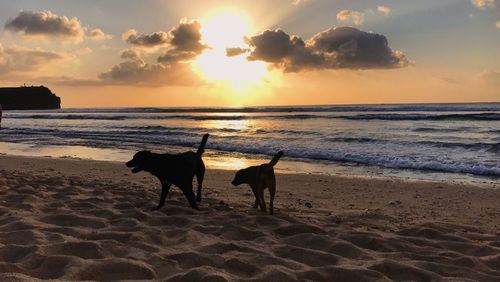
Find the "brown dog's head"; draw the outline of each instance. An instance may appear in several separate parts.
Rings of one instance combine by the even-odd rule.
[[[151,155],[151,152],[147,151],[140,151],[135,154],[131,160],[126,163],[126,167],[132,168],[132,173],[137,173],[143,170],[146,170],[148,161]]]
[[[233,184],[231,185],[237,186],[241,184],[246,183],[246,177],[245,170],[243,169],[238,171],[237,171],[233,180],[231,183]]]

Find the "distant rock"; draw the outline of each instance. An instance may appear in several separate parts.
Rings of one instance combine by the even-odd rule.
[[[30,87],[0,87],[0,104],[3,110],[35,110],[56,109],[60,109],[61,99],[57,96],[48,88],[44,86],[32,86]]]

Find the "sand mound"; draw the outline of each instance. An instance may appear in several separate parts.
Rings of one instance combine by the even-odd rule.
[[[500,281],[500,242],[498,236],[484,234],[471,227],[433,223],[409,226],[388,230],[366,215],[345,216],[341,219],[306,208],[303,213],[312,217],[299,219],[282,208],[273,216],[266,215],[233,201],[229,205],[217,198],[217,189],[208,187],[200,212],[190,209],[181,194],[173,189],[164,209],[153,212],[148,210],[156,204],[158,191],[148,185],[132,184],[123,180],[96,181],[87,177],[56,175],[49,176],[18,172],[15,176],[5,171],[0,171],[2,182],[0,199],[0,280],[25,281],[37,279],[88,280],[107,281],[129,279],[141,280],[156,279],[171,281],[229,281],[234,280],[259,281],[363,281],[414,280],[419,281],[468,279],[482,281]]]

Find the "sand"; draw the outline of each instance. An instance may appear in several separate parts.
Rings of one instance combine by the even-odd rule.
[[[206,174],[205,196],[199,211],[191,210],[177,188],[172,189],[165,207],[159,211],[149,211],[158,203],[159,183],[147,173],[131,174],[124,164],[78,160],[0,156],[0,280],[29,281],[36,279],[81,280],[121,280],[258,281],[384,281],[397,280],[500,281],[500,189],[474,187],[463,184],[450,184],[426,182],[409,182],[387,179],[368,179],[290,174],[279,174],[274,217],[252,209],[253,199],[249,187],[234,188],[229,184],[234,172],[209,170]]]

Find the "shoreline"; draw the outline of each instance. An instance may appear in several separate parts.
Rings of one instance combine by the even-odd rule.
[[[157,204],[160,190],[158,180],[146,173],[133,174],[122,164],[113,162],[47,158],[0,156],[0,280],[28,281],[36,279],[87,280],[123,280],[127,279],[172,281],[187,280],[212,280],[295,281],[300,280],[331,281],[332,276],[340,281],[455,280],[499,281],[500,275],[500,211],[498,204],[500,189],[490,189],[461,184],[448,184],[296,174],[278,174],[274,216],[252,209],[253,197],[249,187],[233,188],[230,183],[234,172],[222,170],[207,170],[199,212],[190,208],[181,192],[176,188],[171,189],[164,208],[157,211],[149,210]]]
[[[406,221],[401,217],[402,223],[409,224],[414,224],[436,219],[443,220],[447,219],[456,223],[464,223],[445,216],[439,218],[438,207],[432,207],[441,200],[447,200],[443,196],[463,200],[467,198],[469,203],[475,201],[489,204],[482,207],[475,207],[479,210],[488,208],[496,210],[494,195],[500,197],[500,190],[498,186],[485,186],[456,182],[446,182],[427,180],[404,179],[380,176],[342,176],[287,172],[285,173],[277,171],[277,199],[286,195],[298,198],[300,203],[311,202],[317,202],[314,208],[330,214],[342,214],[342,210],[352,212],[365,212],[372,209],[386,212],[393,211],[392,207],[400,206],[403,199],[413,205],[427,203],[427,208],[421,210],[433,215],[429,217],[423,213],[419,219]],[[24,163],[33,163],[31,168],[48,175],[55,174],[70,176],[78,176],[84,173],[90,177],[97,167],[97,172],[93,175],[96,179],[103,178],[107,181],[111,181],[118,176],[123,177],[134,185],[146,180],[142,185],[149,185],[153,193],[160,191],[156,178],[147,173],[132,174],[128,168],[122,162],[112,161],[102,161],[71,158],[37,157],[0,155],[0,170],[8,171],[13,170],[19,172]],[[248,202],[248,206],[253,205],[253,199],[250,194],[251,190],[246,186],[235,188],[229,183],[237,170],[217,169],[207,169],[203,186],[218,190],[216,194],[225,196],[224,200],[231,200],[231,193],[236,190],[239,195],[245,195],[242,200]],[[477,220],[485,217],[483,215],[476,217],[469,215],[474,214],[473,210],[465,209],[455,216],[462,218],[468,218],[467,225],[477,225]],[[478,227],[481,231],[500,232],[500,209],[498,209],[499,220],[491,220],[487,228]],[[329,192],[332,200],[338,204],[332,206],[327,195],[317,196],[323,192]],[[446,212],[450,207],[443,202],[437,205]],[[285,205],[296,206],[293,201],[286,200]],[[58,171],[52,167],[54,163],[63,171]],[[422,201],[420,203],[413,203],[414,198]],[[105,169],[109,169],[109,173],[101,174]],[[308,186],[308,190],[301,189]],[[335,199],[341,195],[340,200]],[[320,186],[315,190],[315,185]],[[396,194],[386,194],[387,192]]]
[[[288,160],[280,160],[280,165],[276,169],[277,173],[288,174],[296,174],[375,179],[392,179],[404,181],[424,181],[440,183],[465,184],[487,188],[500,188],[500,177],[436,171],[390,168],[352,163],[347,163],[328,161],[317,161],[297,159]],[[0,153],[0,156],[13,156],[41,158],[68,159],[91,161],[125,162],[137,151],[130,149],[97,148],[82,146],[40,145],[22,143],[0,142],[0,146],[11,153]],[[265,156],[245,155],[240,153],[222,152],[222,156],[208,152],[204,157],[207,168],[212,168],[216,170],[224,170],[233,171],[253,165],[267,162],[268,160]],[[194,149],[187,147],[172,147],[172,152],[178,152]]]

